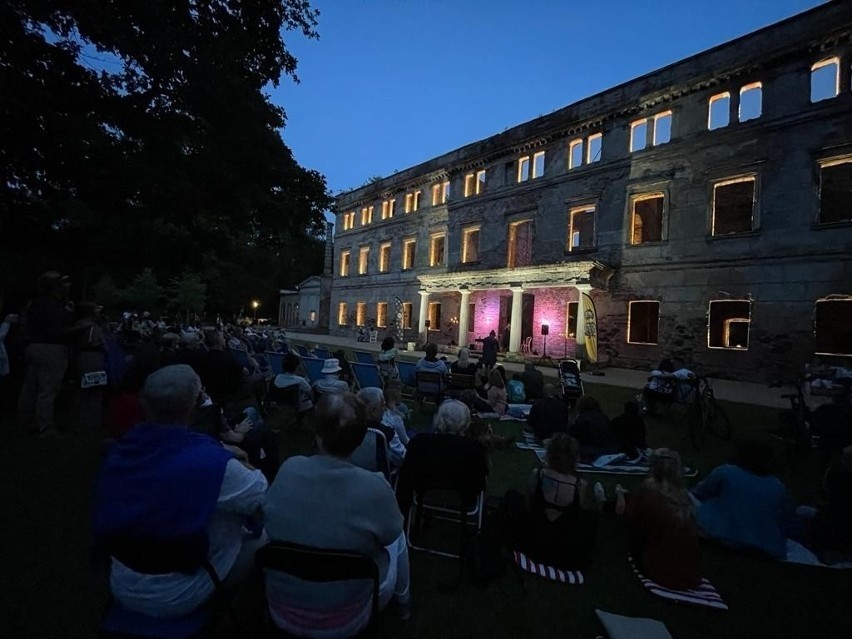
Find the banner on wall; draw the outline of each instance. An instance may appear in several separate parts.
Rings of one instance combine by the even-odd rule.
[[[586,356],[590,362],[595,363],[598,361],[597,326],[596,325],[596,312],[594,303],[590,296],[585,293],[581,293],[582,310],[584,322],[584,344]]]

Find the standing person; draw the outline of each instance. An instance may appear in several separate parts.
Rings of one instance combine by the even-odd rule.
[[[507,323],[503,330],[501,344],[502,349],[505,353],[509,351],[510,338],[511,332],[511,324]]]
[[[55,271],[47,271],[38,278],[39,295],[33,300],[27,312],[24,337],[27,344],[24,353],[27,369],[18,404],[19,418],[24,426],[34,431],[42,438],[53,438],[60,434],[55,427],[54,408],[68,365],[70,344],[73,330],[73,318],[68,300],[71,283],[70,278]]]
[[[496,363],[497,359],[498,346],[499,346],[495,331],[493,329],[487,337],[481,340],[482,344],[482,363],[486,370],[490,370]]]

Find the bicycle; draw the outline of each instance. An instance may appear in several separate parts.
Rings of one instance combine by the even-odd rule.
[[[698,449],[703,446],[707,432],[725,441],[731,440],[732,434],[732,424],[727,414],[716,400],[714,391],[708,378],[697,376],[693,381],[695,392],[692,402],[692,414],[689,420],[689,437],[694,447]]]

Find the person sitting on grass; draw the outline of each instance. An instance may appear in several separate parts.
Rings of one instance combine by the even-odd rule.
[[[548,443],[544,468],[535,469],[530,477],[526,499],[516,491],[509,491],[505,496],[506,508],[509,514],[508,541],[511,548],[523,552],[534,561],[565,570],[582,570],[587,568],[592,557],[597,531],[597,511],[602,500],[597,498],[598,508],[588,509],[587,482],[579,478],[576,470],[579,448],[577,440],[564,433],[555,433]]]
[[[570,410],[564,401],[556,396],[556,387],[549,383],[543,386],[543,397],[533,404],[527,418],[527,425],[538,442],[543,442],[558,432],[568,432],[570,420]]]
[[[544,397],[544,388],[545,384],[543,374],[538,370],[533,362],[526,362],[525,366],[520,378],[524,385],[527,400],[535,400]]]
[[[489,374],[488,383],[484,390],[486,394],[486,400],[492,412],[501,416],[505,414],[508,402],[504,379],[497,368],[498,367],[494,367]]]
[[[692,494],[700,503],[697,509],[698,524],[702,536],[734,548],[758,551],[782,560],[786,555],[786,543],[785,528],[792,520],[793,509],[783,484],[773,472],[774,458],[771,450],[765,443],[754,441],[744,441],[736,452],[731,463],[718,466],[699,484],[692,490]]]
[[[618,441],[619,452],[623,453],[631,459],[635,459],[644,453],[647,449],[645,424],[637,401],[632,400],[624,403],[624,412],[612,420],[611,427]]]
[[[578,401],[577,408],[578,414],[569,433],[579,442],[581,459],[591,462],[603,455],[618,453],[618,442],[607,417],[602,411],[598,402],[594,397],[584,396]]]
[[[615,513],[626,515],[631,522],[630,551],[636,565],[644,575],[661,586],[678,590],[686,590],[696,588],[701,582],[700,566],[701,560],[698,530],[693,502],[683,482],[683,471],[679,453],[662,447],[653,451],[649,459],[649,475],[635,491],[627,493],[620,484],[616,487]]]

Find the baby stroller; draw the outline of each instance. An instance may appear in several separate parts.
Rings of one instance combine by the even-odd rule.
[[[559,366],[559,371],[560,385],[564,402],[572,409],[573,409],[580,397],[584,395],[583,383],[580,374],[579,361],[574,359],[565,359],[560,361]]]

